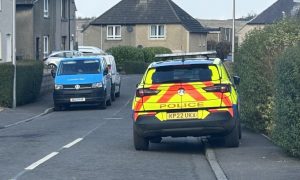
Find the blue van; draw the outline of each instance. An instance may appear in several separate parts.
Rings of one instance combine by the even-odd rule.
[[[104,110],[108,104],[109,107],[111,104],[111,78],[108,72],[108,67],[104,59],[100,57],[79,57],[75,58],[67,58],[62,60],[59,65],[56,72],[52,71],[52,75],[55,79],[55,88],[53,94],[54,106],[57,111],[61,110],[65,107],[75,104],[94,104],[102,107]]]

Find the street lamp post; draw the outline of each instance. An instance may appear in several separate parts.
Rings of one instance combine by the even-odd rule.
[[[14,71],[13,84],[13,102],[12,107],[15,108],[16,108],[16,0],[13,0],[13,16],[12,14],[13,22],[12,20],[13,24],[13,37],[12,42],[13,40],[12,45],[12,63],[14,67]]]
[[[235,58],[235,0],[233,0],[233,19],[232,24],[233,22],[232,27],[232,62],[234,62]]]

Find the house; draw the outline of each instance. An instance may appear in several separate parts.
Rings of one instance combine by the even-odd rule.
[[[239,38],[239,46],[244,41],[247,34],[251,31],[255,29],[261,29],[268,25],[270,25],[279,21],[286,17],[292,17],[298,15],[300,7],[300,0],[279,0],[276,2],[256,17],[250,21],[238,32]]]
[[[0,63],[3,62],[11,62],[12,60],[12,44],[13,24],[13,1],[9,0],[0,0],[0,46]]]
[[[35,59],[40,60],[47,56],[52,51],[71,49],[73,49],[75,42],[75,35],[76,31],[75,22],[75,16],[76,6],[74,0],[16,0],[16,53],[17,59]]]
[[[207,29],[208,29],[207,42],[207,49],[210,50],[216,50],[216,45],[220,42],[227,42],[232,43],[232,19],[226,20],[212,20],[202,19],[198,19],[199,22]],[[236,31],[238,31],[248,22],[241,20],[236,20],[235,23],[235,27]]]
[[[203,51],[207,49],[206,44],[207,30],[195,19],[177,5],[171,0],[123,0],[96,19],[91,22],[87,28],[83,31],[84,37],[84,45],[90,45],[99,47],[105,50],[115,46],[124,45],[144,47],[161,46],[169,48],[174,52],[188,52]]]
[[[83,40],[83,31],[89,24],[92,20],[93,19],[87,18],[78,18],[80,19],[76,19],[76,39],[78,43],[78,46],[82,46],[84,45]]]

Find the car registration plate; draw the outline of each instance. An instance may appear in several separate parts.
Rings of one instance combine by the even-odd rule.
[[[167,115],[167,119],[171,120],[186,119],[197,119],[198,117],[198,112],[180,112],[178,113],[168,113]]]
[[[84,98],[72,98],[71,97],[70,102],[85,102],[87,100]]]

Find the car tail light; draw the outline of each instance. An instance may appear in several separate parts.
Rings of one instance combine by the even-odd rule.
[[[136,97],[141,97],[155,95],[159,93],[161,91],[159,90],[155,90],[144,88],[139,88],[141,89],[137,89],[136,93]]]
[[[217,92],[226,93],[231,91],[231,86],[226,84],[218,84],[216,85],[203,88],[206,92]]]

